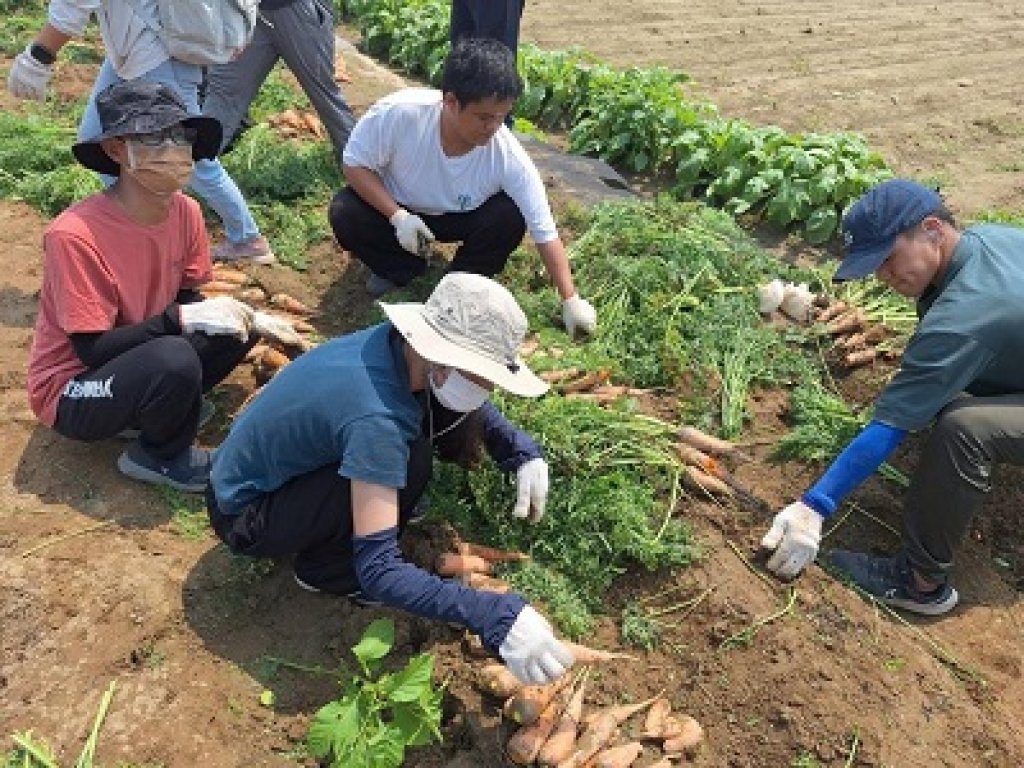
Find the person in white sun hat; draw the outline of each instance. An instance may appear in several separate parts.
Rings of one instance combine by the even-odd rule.
[[[517,355],[527,330],[527,319],[511,294],[491,279],[470,273],[451,273],[443,277],[425,303],[381,304],[389,321],[322,344],[279,372],[240,416],[214,456],[207,501],[212,527],[234,552],[269,558],[294,554],[295,580],[304,589],[348,597],[360,605],[378,603],[466,627],[480,636],[485,647],[500,654],[515,675],[530,683],[547,683],[560,677],[575,662],[571,651],[555,637],[547,621],[519,595],[479,591],[433,575],[403,560],[398,536],[413,515],[430,477],[434,451],[443,459],[473,467],[484,448],[503,470],[517,473],[517,495],[511,514],[535,522],[543,516],[548,486],[548,468],[537,443],[506,420],[488,399],[495,386],[526,398],[542,395],[548,388]]]

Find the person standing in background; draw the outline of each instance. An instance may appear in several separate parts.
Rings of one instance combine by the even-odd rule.
[[[452,0],[450,26],[450,42],[453,49],[461,38],[472,37],[492,38],[499,41],[517,55],[521,19],[526,0]],[[505,124],[511,128],[515,121],[510,112],[505,119]]]

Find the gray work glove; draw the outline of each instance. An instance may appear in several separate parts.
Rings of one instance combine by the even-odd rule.
[[[419,216],[413,214],[400,207],[389,220],[393,227],[399,244],[409,252],[419,256],[422,248],[421,239],[429,243],[435,240],[435,236]]]
[[[184,333],[202,332],[208,335],[225,335],[234,336],[245,342],[253,323],[254,311],[248,305],[229,296],[218,296],[203,301],[180,305],[180,323]]]
[[[509,669],[519,680],[532,685],[544,685],[559,679],[575,662],[572,652],[555,637],[547,620],[528,604],[522,609],[499,648],[499,653]]]
[[[9,90],[14,97],[31,99],[42,101],[46,99],[48,85],[52,76],[53,71],[52,66],[43,64],[33,57],[30,52],[31,45],[15,57],[14,62],[9,72],[8,83]]]
[[[569,335],[574,336],[579,332],[590,335],[595,331],[597,319],[596,311],[591,304],[577,293],[564,301],[562,311],[564,325]]]
[[[766,564],[767,569],[783,579],[789,580],[799,575],[816,557],[821,539],[822,516],[802,501],[797,501],[787,506],[776,515],[772,525],[761,541],[761,548],[773,551]]]

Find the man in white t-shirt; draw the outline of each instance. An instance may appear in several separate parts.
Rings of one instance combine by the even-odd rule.
[[[379,100],[356,124],[344,152],[343,167],[348,186],[336,195],[330,207],[330,222],[340,244],[367,265],[372,273],[366,289],[377,297],[425,272],[431,241],[461,242],[449,269],[492,277],[500,272],[528,229],[563,304],[563,321],[570,334],[594,332],[597,317],[593,306],[577,293],[563,243],[559,237],[539,172],[517,139],[503,124],[522,88],[513,54],[497,40],[469,38],[460,41],[446,59],[440,90],[407,88]]]

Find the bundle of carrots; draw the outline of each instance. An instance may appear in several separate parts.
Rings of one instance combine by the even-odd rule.
[[[603,368],[592,371],[588,371],[575,367],[545,371],[539,374],[541,378],[550,383],[556,391],[569,398],[587,400],[603,405],[614,402],[622,397],[649,394],[652,390],[610,384],[611,369]]]
[[[522,552],[499,549],[483,545],[460,541],[453,552],[445,552],[438,556],[436,566],[437,573],[442,576],[457,577],[472,588],[501,593],[507,592],[512,588],[506,581],[493,577],[496,564],[522,562],[530,559],[528,554]]]
[[[679,432],[676,450],[686,467],[686,474],[683,479],[691,488],[718,496],[730,498],[734,496],[735,483],[720,457],[730,457],[743,461],[753,460],[729,442],[707,434],[691,426],[684,426]]]
[[[844,365],[848,368],[855,368],[869,364],[887,355],[888,351],[878,346],[888,337],[888,331],[884,326],[870,323],[866,313],[862,309],[850,306],[844,301],[834,301],[823,308],[816,318],[816,322],[824,324],[827,332],[836,338],[835,347],[840,353]]]

